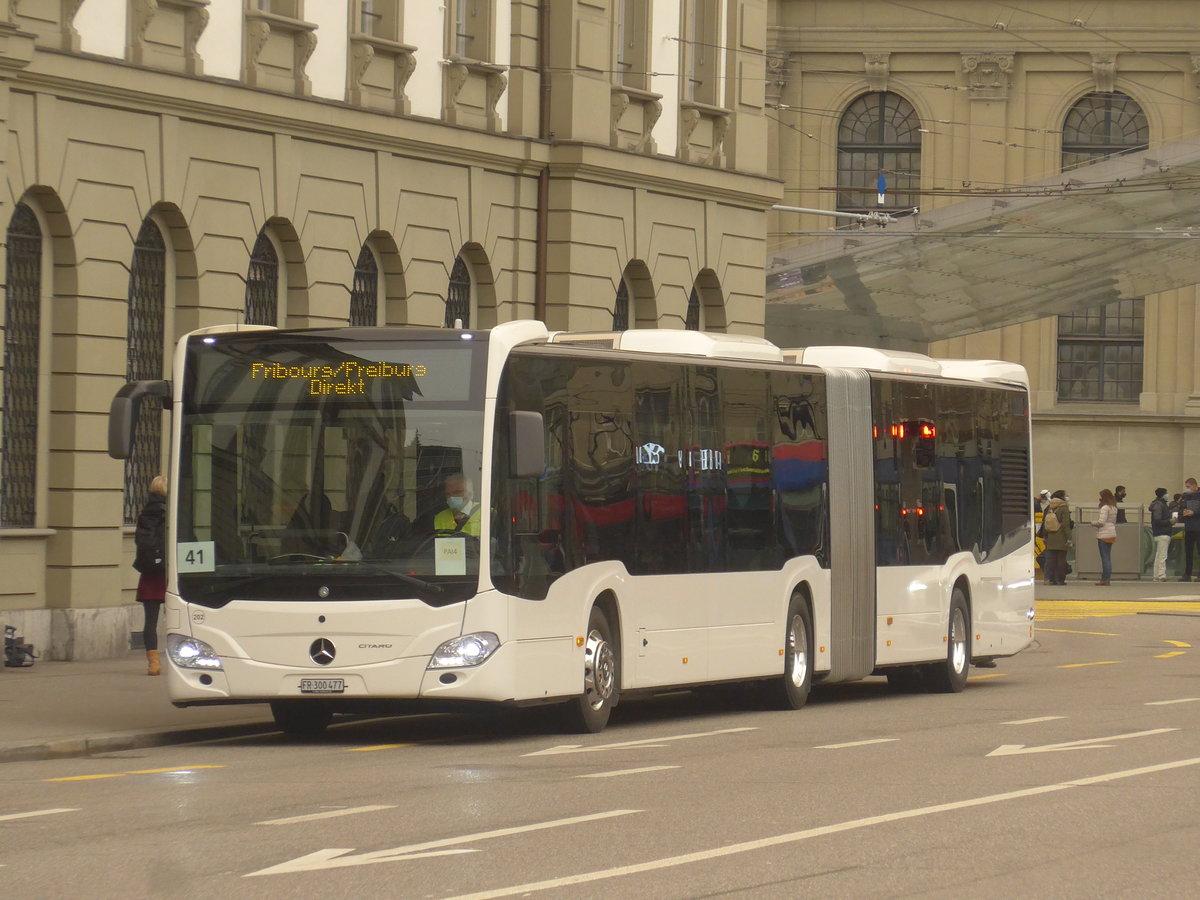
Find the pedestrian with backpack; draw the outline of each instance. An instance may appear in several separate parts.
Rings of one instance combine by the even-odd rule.
[[[1056,490],[1051,496],[1048,502],[1043,508],[1042,530],[1044,534],[1045,554],[1045,564],[1043,568],[1046,585],[1064,585],[1067,572],[1066,553],[1072,544],[1074,526],[1065,490]]]
[[[1159,487],[1155,491],[1155,498],[1149,505],[1151,534],[1155,545],[1155,553],[1153,567],[1153,577],[1155,582],[1164,582],[1166,578],[1166,562],[1173,531],[1171,511],[1166,499],[1167,489]]]

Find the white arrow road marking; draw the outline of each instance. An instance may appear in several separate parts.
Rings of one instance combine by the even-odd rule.
[[[1113,736],[1079,740],[1032,747],[1027,747],[1023,745],[1003,745],[987,754],[987,756],[1000,756],[1059,751],[1064,750],[1095,749],[1107,748],[1111,745],[1102,742],[1119,740],[1165,733],[1180,730],[1177,728],[1162,728]]]
[[[800,842],[807,839],[963,809],[977,807],[1080,787],[1181,768],[1200,764],[1198,757],[1057,783],[874,816],[714,848],[706,850],[617,867],[451,897],[445,900],[496,900],[507,897],[528,895],[538,891],[574,886],[629,875],[671,868]]]
[[[390,862],[479,851],[470,848],[438,849],[454,845],[593,821],[636,813],[642,810],[613,810],[605,812],[483,832],[348,856],[353,849],[325,849],[264,869],[247,874],[243,877],[289,873]]]
[[[80,810],[77,808],[53,808],[20,813],[4,815],[0,816],[0,821],[5,821],[42,816]]]
[[[397,808],[393,805],[373,805],[354,808],[335,809],[323,812],[261,821],[254,824],[258,825],[279,825],[300,823],[362,813]]]
[[[570,745],[560,745],[540,751],[523,754],[523,757],[528,757],[574,753],[581,753],[630,748],[647,748],[658,749],[664,747],[667,742],[757,730],[753,727],[740,727],[700,733],[695,733],[622,742],[601,745],[585,746],[576,744]]]

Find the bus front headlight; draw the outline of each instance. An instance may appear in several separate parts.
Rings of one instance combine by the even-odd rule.
[[[178,634],[168,634],[167,639],[167,653],[174,664],[182,668],[219,670],[223,668],[221,661],[213,648],[204,641]]]
[[[478,666],[486,660],[500,647],[500,640],[496,634],[488,632],[480,632],[460,636],[444,642],[433,653],[427,668],[431,669]]]

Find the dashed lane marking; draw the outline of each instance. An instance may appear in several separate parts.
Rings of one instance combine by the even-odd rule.
[[[898,741],[900,739],[888,738],[881,738],[879,739],[872,739],[841,743],[814,747],[814,749],[839,749],[850,748],[874,744]]]
[[[160,769],[136,770],[117,773],[95,774],[43,779],[44,782],[70,782],[116,778],[134,775],[159,774],[175,773],[182,774],[198,770],[224,768],[224,765],[196,765],[194,766],[183,766]]]
[[[1058,716],[1045,716],[1016,720],[1000,723],[1006,725],[1020,725],[1033,724],[1062,719],[1067,718],[1064,716]]]
[[[1009,673],[998,672],[994,673],[986,673],[969,676],[968,680],[974,681],[988,679],[1005,677]]]
[[[1185,655],[1186,651],[1180,650],[1172,651],[1156,655],[1155,658],[1164,659]]]
[[[1040,632],[1045,632],[1071,634],[1094,636],[1121,636],[1117,633],[1112,633],[1085,631],[1066,629],[1044,628],[1039,627],[1037,630]]]
[[[674,765],[660,765],[604,772],[583,774],[575,776],[577,778],[602,778],[636,774],[680,768],[680,766]]]
[[[0,815],[0,822],[37,817],[75,811],[79,811],[79,808],[54,808],[4,815]]]
[[[1196,702],[1200,701],[1200,698],[1193,697],[1191,698],[1185,698],[1147,702],[1145,705],[1170,705],[1183,703]]]
[[[1078,668],[1094,666],[1120,664],[1120,661],[1096,661],[1090,662],[1058,665],[1057,668],[1063,669]]]

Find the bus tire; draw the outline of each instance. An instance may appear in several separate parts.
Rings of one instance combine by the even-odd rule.
[[[947,653],[944,661],[927,665],[923,669],[928,690],[933,693],[960,693],[966,685],[970,663],[971,627],[969,610],[962,589],[954,587],[949,612],[947,639]]]
[[[324,704],[301,701],[272,701],[270,707],[275,723],[284,734],[295,737],[315,737],[323,733],[332,721],[333,713],[332,709]]]
[[[584,691],[580,696],[566,704],[566,724],[570,731],[580,733],[597,733],[605,728],[618,697],[619,681],[619,657],[607,616],[597,605],[590,612],[584,648]]]
[[[785,623],[784,646],[784,671],[782,677],[770,682],[769,697],[772,706],[779,709],[800,709],[806,704],[812,687],[813,644],[812,618],[803,596],[798,593],[791,598]]]

